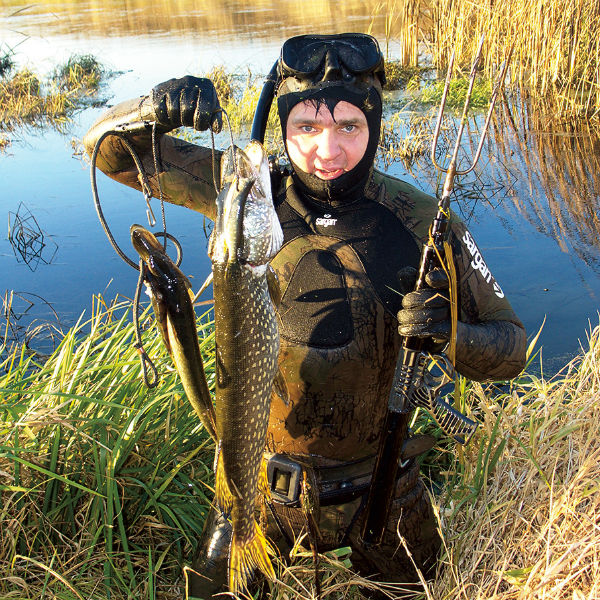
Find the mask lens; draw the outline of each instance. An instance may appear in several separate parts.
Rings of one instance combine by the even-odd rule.
[[[363,34],[343,34],[341,35],[305,35],[291,38],[285,42],[282,48],[280,62],[284,75],[296,75],[307,76],[315,74],[321,67],[328,51],[335,54],[343,65],[349,70],[356,74],[373,72],[380,64],[382,59],[380,50],[376,40],[370,36]]]

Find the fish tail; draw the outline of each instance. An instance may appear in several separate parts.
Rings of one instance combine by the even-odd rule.
[[[254,522],[254,534],[250,541],[241,543],[233,538],[231,545],[229,564],[229,590],[235,594],[240,594],[248,591],[248,586],[256,567],[271,581],[275,580],[275,572],[269,554],[274,554],[274,550],[260,529],[255,520]]]
[[[233,497],[225,475],[225,471],[223,463],[222,454],[219,452],[217,459],[215,473],[215,499],[217,504],[221,511],[228,515],[230,514],[233,507]]]

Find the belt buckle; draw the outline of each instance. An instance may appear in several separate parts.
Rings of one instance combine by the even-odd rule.
[[[300,497],[300,488],[302,469],[300,464],[281,454],[274,454],[268,459],[267,466],[267,477],[272,498],[277,502],[281,504],[288,505],[297,504]]]

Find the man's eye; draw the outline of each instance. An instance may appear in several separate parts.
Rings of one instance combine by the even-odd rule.
[[[342,128],[342,130],[343,132],[350,133],[354,132],[356,130],[356,126],[354,125],[347,125]]]
[[[313,127],[309,125],[304,125],[300,127],[301,131],[305,132],[306,133],[310,133],[314,131],[314,127]]]

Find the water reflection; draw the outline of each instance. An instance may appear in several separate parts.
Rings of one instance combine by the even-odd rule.
[[[46,35],[71,35],[81,31],[91,37],[147,36],[162,36],[166,34],[181,36],[215,36],[219,38],[229,38],[233,35],[281,39],[286,36],[313,31],[343,32],[349,29],[364,31],[372,24],[372,32],[378,36],[386,36],[385,13],[386,3],[378,0],[254,0],[250,3],[245,0],[66,0],[45,0],[29,5],[13,0],[3,0],[0,4],[3,14],[11,26],[21,27],[24,33],[38,33],[43,28]],[[401,25],[397,19],[391,19],[392,35],[396,35]]]
[[[0,336],[0,359],[5,359],[16,345],[24,345],[27,350],[33,350],[44,355],[53,352],[64,336],[64,331],[58,314],[52,305],[40,295],[29,292],[7,291],[0,298],[0,314],[2,326]]]
[[[573,252],[589,266],[600,273],[600,126],[586,121],[574,121],[550,128],[545,117],[522,100],[517,107],[506,99],[497,107],[489,136],[477,168],[467,177],[457,177],[453,199],[467,219],[474,213],[478,202],[483,202],[513,222],[524,218],[539,232],[555,240],[563,252]],[[433,110],[427,113],[413,112],[391,114],[384,122],[382,140],[382,162],[387,169],[394,161],[401,161],[406,169],[439,193],[441,180],[431,165],[429,154],[436,114]],[[459,169],[470,162],[475,153],[483,120],[481,113],[468,120],[459,156]],[[444,118],[437,156],[450,156],[457,133],[457,120]]]
[[[21,202],[16,213],[9,211],[8,216],[8,240],[12,247],[18,262],[23,261],[31,271],[35,271],[40,263],[50,264],[54,258],[58,249],[57,245],[41,228],[36,218],[26,206]]]
[[[554,238],[565,252],[573,251],[588,265],[600,273],[600,220],[598,215],[600,208],[600,129],[597,124],[584,121],[554,124],[551,130],[547,123],[547,118],[531,108],[528,103],[521,101],[518,106],[505,104],[495,125],[495,144],[505,173],[515,180],[526,182],[530,191],[527,197],[511,194],[501,208],[510,215],[525,218],[539,231]]]

